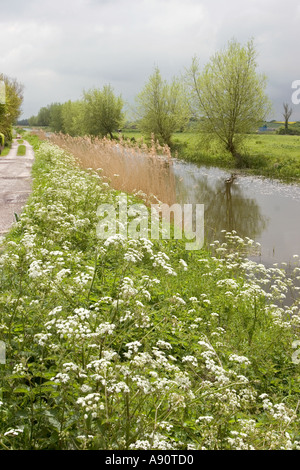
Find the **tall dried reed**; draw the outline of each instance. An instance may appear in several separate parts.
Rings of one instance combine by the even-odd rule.
[[[73,137],[63,134],[49,134],[48,139],[55,144],[74,155],[79,165],[83,168],[102,169],[101,174],[109,180],[111,186],[115,189],[130,193],[141,195],[148,203],[152,203],[158,200],[164,203],[171,205],[176,202],[175,179],[172,169],[172,160],[169,148],[166,146],[161,146],[152,139],[152,145],[149,147],[141,141],[134,144],[129,140],[112,141],[105,138]]]

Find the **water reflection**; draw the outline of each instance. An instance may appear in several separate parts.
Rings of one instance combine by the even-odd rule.
[[[244,196],[242,187],[236,184],[236,179],[225,182],[228,178],[228,174],[214,169],[215,176],[206,172],[191,172],[186,166],[176,165],[174,169],[176,181],[176,187],[177,201],[180,203],[203,203],[205,207],[205,236],[209,242],[217,238],[222,230],[230,231],[235,230],[239,235],[243,237],[247,236],[251,238],[256,239],[266,227],[267,221],[267,217],[262,215],[260,208],[255,199]]]
[[[226,179],[230,178],[230,173],[216,168],[207,168],[175,160],[172,169],[175,175],[177,203],[201,203],[205,205],[205,235],[208,241],[217,239],[221,240],[221,230],[230,231],[234,230],[242,237],[249,237],[254,240],[261,243],[261,252],[259,256],[255,256],[254,259],[267,265],[271,265],[275,262],[291,261],[293,254],[300,254],[300,185],[288,185],[268,179],[240,174],[233,181],[226,183]]]

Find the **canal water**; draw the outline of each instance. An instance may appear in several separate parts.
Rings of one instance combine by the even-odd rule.
[[[174,159],[170,171],[174,174],[177,203],[204,204],[204,219],[205,235],[208,242],[220,238],[222,230],[231,231],[235,230],[240,237],[248,237],[261,244],[259,251],[252,256],[253,260],[268,266],[278,263],[288,263],[293,262],[293,255],[300,255],[300,185],[283,183],[276,180],[236,173],[232,182],[225,183],[231,177],[230,173],[221,169],[211,167],[199,166]]]

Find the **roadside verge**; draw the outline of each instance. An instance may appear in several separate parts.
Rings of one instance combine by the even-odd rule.
[[[26,154],[23,156],[17,156],[18,142],[14,140],[10,151],[8,155],[4,157],[0,157],[0,235],[7,233],[16,219],[16,215],[20,214],[31,192],[31,185],[32,181],[31,176],[31,170],[34,159],[34,152],[32,146],[26,141],[23,142],[26,147]]]

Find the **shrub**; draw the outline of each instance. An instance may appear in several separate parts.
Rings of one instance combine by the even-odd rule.
[[[277,134],[282,135],[300,135],[300,129],[292,128],[285,129],[284,127],[280,127],[276,132]]]

